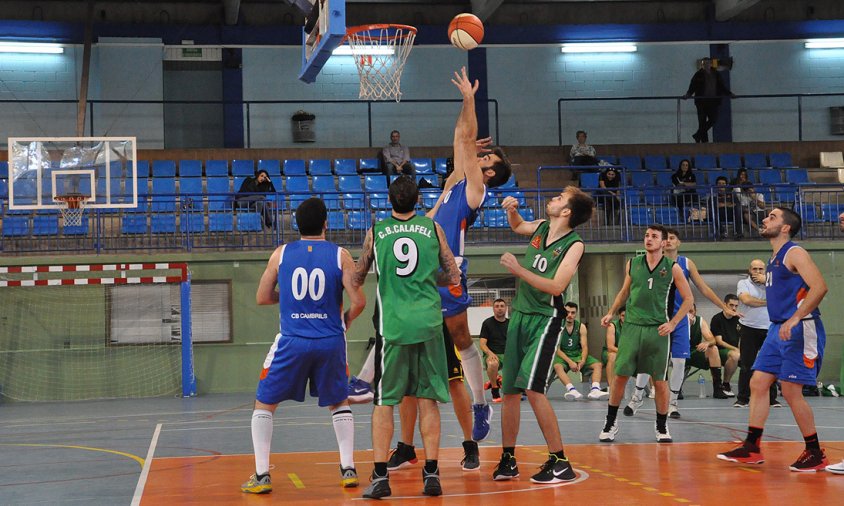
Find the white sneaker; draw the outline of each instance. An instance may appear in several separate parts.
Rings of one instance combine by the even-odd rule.
[[[592,387],[590,391],[587,396],[589,400],[600,400],[608,397],[610,393],[602,391],[596,387]]]
[[[844,461],[843,459],[841,463],[832,465],[826,466],[825,470],[832,473],[837,474],[844,474]]]
[[[656,440],[659,443],[671,443],[673,440],[668,429],[667,424],[665,430],[666,431],[662,432],[655,428]]]
[[[676,404],[670,404],[668,410],[667,414],[669,418],[673,418],[676,419],[680,418],[680,414],[678,408]]]
[[[609,431],[602,430],[598,437],[601,442],[614,442],[615,438],[619,431],[618,425],[616,420],[612,426]]]
[[[651,399],[655,399],[655,389],[650,389],[648,394],[648,398]]]
[[[627,406],[624,407],[623,412],[624,416],[633,416],[644,403],[644,397],[643,392],[638,394],[634,393],[629,402]]]
[[[573,389],[568,390],[564,395],[565,400],[569,401],[573,401],[577,400],[582,399],[583,395],[575,388],[571,388]]]

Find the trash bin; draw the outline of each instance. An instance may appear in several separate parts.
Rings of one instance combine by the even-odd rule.
[[[302,110],[298,110],[291,118],[291,122],[293,142],[299,143],[310,142],[315,142],[315,132],[314,128],[315,120],[315,116],[312,114]]]
[[[844,107],[830,107],[830,126],[832,135],[844,135]]]

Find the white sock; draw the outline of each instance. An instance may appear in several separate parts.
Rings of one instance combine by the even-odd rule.
[[[273,429],[273,413],[267,410],[259,409],[253,410],[251,422],[251,430],[256,466],[256,474],[261,475],[269,473],[269,460]]]
[[[474,404],[486,404],[486,400],[484,394],[483,367],[481,363],[481,359],[477,349],[473,342],[470,346],[463,350],[459,350],[465,378],[471,390]]]
[[[671,391],[670,402],[676,404],[680,390],[681,390],[685,373],[685,358],[671,358],[672,370],[669,379],[669,387]]]
[[[371,384],[374,379],[374,364],[375,346],[372,346],[366,359],[362,366],[357,378],[361,380]]]
[[[600,383],[598,382],[592,382],[592,389],[596,389],[600,390]]]
[[[332,422],[338,444],[340,455],[340,463],[342,468],[354,467],[354,460],[353,456],[354,448],[354,418],[351,409],[347,406],[343,406],[332,412]]]
[[[643,390],[648,384],[649,379],[649,375],[645,373],[639,373],[636,377],[635,384],[636,390]]]
[[[575,388],[572,383],[569,383],[565,385],[567,391],[574,390]]]

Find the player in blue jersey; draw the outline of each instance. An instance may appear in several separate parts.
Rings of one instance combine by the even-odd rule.
[[[812,409],[803,397],[802,390],[804,385],[816,385],[817,376],[822,364],[826,337],[818,306],[827,292],[827,286],[821,273],[806,250],[790,240],[801,230],[801,217],[791,210],[777,207],[772,210],[762,223],[759,234],[770,240],[773,254],[767,264],[765,285],[768,312],[771,323],[765,340],[755,360],[750,384],[751,392],[748,434],[742,445],[732,450],[717,455],[718,459],[747,464],[760,464],[764,462],[760,444],[764,426],[770,410],[768,393],[771,385],[779,379],[782,391],[805,441],[805,449],[789,469],[796,472],[813,472],[824,469],[828,463],[819,442]]]
[[[680,418],[678,407],[678,398],[684,380],[686,360],[690,357],[690,330],[687,318],[682,318],[671,334],[671,370],[669,381],[670,397],[668,415],[672,418]],[[667,228],[667,237],[664,250],[664,255],[673,260],[680,266],[687,281],[694,284],[700,292],[717,306],[729,317],[737,316],[737,312],[728,307],[703,279],[693,261],[685,256],[679,255],[679,248],[681,243],[679,231],[673,228]],[[643,373],[636,376],[635,389],[630,401],[623,411],[624,415],[632,417],[644,402],[644,388],[648,385],[649,375]],[[715,398],[727,398],[720,380],[720,368],[717,373],[713,372],[713,385]],[[678,311],[683,301],[679,293],[675,293],[675,297],[672,316]]]
[[[356,487],[358,480],[353,460],[354,442],[354,419],[347,399],[346,350],[345,329],[362,312],[366,301],[362,289],[353,285],[354,262],[348,251],[325,239],[327,213],[325,204],[319,198],[309,198],[296,209],[296,217],[301,239],[281,246],[274,251],[261,278],[256,297],[258,305],[279,304],[280,330],[264,362],[258,385],[251,426],[256,472],[240,489],[245,493],[269,493],[272,489],[269,471],[269,461],[273,427],[273,415],[279,403],[286,400],[304,401],[308,383],[311,396],[318,397],[320,406],[329,408],[340,452],[341,484],[345,487]],[[343,314],[343,290],[348,294],[351,307]]]

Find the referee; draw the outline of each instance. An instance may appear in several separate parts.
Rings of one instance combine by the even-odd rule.
[[[734,406],[741,408],[749,406],[750,394],[749,386],[753,365],[759,350],[765,340],[770,324],[767,307],[765,284],[765,263],[759,259],[753,259],[750,265],[748,278],[740,280],[737,284],[737,293],[740,303],[739,312],[744,315],[739,319],[740,357],[739,389]],[[782,407],[777,400],[777,388],[775,382],[770,389],[770,406],[775,407]]]

